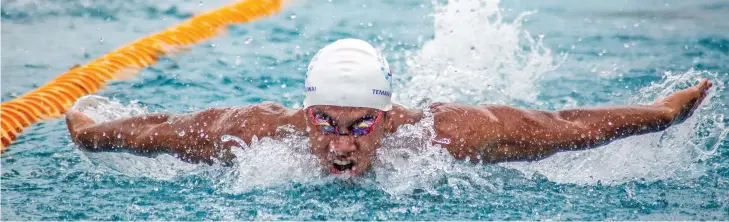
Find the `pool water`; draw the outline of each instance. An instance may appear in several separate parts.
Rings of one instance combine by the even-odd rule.
[[[229,28],[227,34],[193,47],[141,72],[136,78],[112,83],[91,100],[100,104],[84,111],[99,121],[152,112],[184,113],[212,107],[241,106],[270,100],[295,109],[302,106],[305,70],[309,59],[320,48],[336,39],[350,37],[366,39],[384,51],[394,72],[396,102],[415,108],[432,101],[505,104],[532,109],[555,109],[649,102],[696,83],[698,78],[707,77],[716,83],[703,105],[688,121],[662,132],[633,137],[588,151],[561,153],[541,161],[480,165],[459,162],[426,141],[433,122],[429,118],[384,139],[373,170],[362,178],[343,178],[320,173],[312,156],[306,153],[306,139],[293,136],[279,141],[261,138],[236,150],[237,163],[232,167],[187,164],[167,155],[140,157],[124,153],[87,153],[72,146],[62,118],[36,124],[26,130],[2,157],[1,220],[458,220],[729,220],[729,90],[729,22],[729,2],[718,0],[686,1],[603,1],[471,0],[449,1],[383,0],[372,1],[300,0],[276,16]],[[83,64],[131,41],[173,25],[199,12],[225,5],[228,1],[55,0],[35,1],[6,0],[2,4],[2,101],[7,101],[38,87],[75,64]]]

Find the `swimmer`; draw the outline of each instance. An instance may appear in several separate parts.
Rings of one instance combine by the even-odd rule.
[[[105,151],[123,149],[137,154],[170,153],[187,162],[212,164],[215,158],[229,164],[234,157],[231,152],[232,144],[220,140],[223,135],[237,136],[250,144],[253,137],[279,138],[291,132],[309,136],[309,151],[319,158],[321,164],[333,174],[361,175],[370,168],[382,138],[395,132],[401,125],[418,123],[424,116],[424,110],[410,109],[392,102],[392,74],[385,58],[370,43],[355,39],[341,39],[322,48],[311,60],[306,75],[303,108],[293,110],[271,102],[241,107],[213,108],[193,113],[175,115],[163,114],[150,114],[98,123],[73,108],[65,114],[72,141],[82,148],[91,151]],[[476,105],[435,103],[428,105],[434,119],[435,138],[432,143],[440,145],[457,159],[481,160],[485,163],[496,163],[506,161],[537,161],[559,152],[596,148],[622,138],[660,131],[685,121],[701,103],[713,83],[703,78],[697,85],[674,93],[651,104],[570,109],[554,111],[522,109],[504,105]],[[276,130],[282,126],[293,126],[294,131]]]

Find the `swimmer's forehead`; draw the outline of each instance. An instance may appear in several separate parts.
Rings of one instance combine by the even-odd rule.
[[[312,106],[311,108],[314,113],[322,113],[332,117],[347,117],[358,118],[367,115],[377,115],[378,111],[377,109],[360,107],[353,107],[331,106]]]

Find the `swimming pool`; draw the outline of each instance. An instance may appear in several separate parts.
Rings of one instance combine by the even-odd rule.
[[[630,103],[645,103],[690,84],[699,77],[710,77],[716,84],[703,108],[685,123],[666,131],[622,140],[596,150],[560,154],[536,163],[513,163],[481,166],[457,162],[417,139],[417,131],[428,129],[428,121],[388,138],[372,173],[362,178],[348,180],[322,175],[311,167],[312,157],[301,152],[306,141],[297,137],[278,142],[264,139],[249,145],[252,149],[237,152],[239,159],[235,167],[189,165],[164,155],[153,158],[137,157],[122,153],[85,153],[72,147],[63,120],[46,121],[29,128],[2,158],[2,220],[186,220],[357,219],[382,220],[511,219],[605,220],[610,219],[648,219],[729,220],[729,155],[727,90],[729,63],[729,5],[723,1],[603,1],[486,1],[466,0],[449,2],[411,1],[301,1],[276,16],[233,28],[226,34],[143,71],[136,79],[113,83],[98,95],[112,100],[102,109],[89,111],[99,120],[142,112],[180,112],[272,101],[294,108],[301,106],[304,74],[309,58],[321,47],[337,38],[354,37],[369,40],[385,52],[394,73],[397,102],[416,108],[423,100],[510,104],[528,108],[551,109]],[[74,64],[82,64],[124,44],[177,23],[198,12],[221,6],[228,1],[3,1],[2,14],[2,101],[6,101],[45,83]]]

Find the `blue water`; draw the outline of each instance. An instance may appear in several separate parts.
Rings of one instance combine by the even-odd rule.
[[[497,103],[537,109],[554,109],[648,102],[694,83],[703,76],[716,82],[709,98],[691,119],[666,131],[625,139],[594,150],[559,154],[539,162],[474,165],[454,161],[434,148],[417,142],[402,142],[410,133],[429,128],[425,122],[387,140],[373,171],[364,177],[351,180],[322,175],[310,167],[311,157],[301,152],[303,138],[289,138],[284,141],[263,140],[238,153],[240,159],[234,167],[200,166],[183,163],[169,156],[136,157],[123,153],[85,153],[72,146],[63,119],[38,123],[27,129],[2,157],[1,220],[274,220],[323,220],[327,219],[366,220],[537,220],[729,220],[729,90],[729,4],[725,1],[588,1],[484,0],[438,1],[390,0],[374,1],[310,0],[297,2],[276,16],[230,28],[227,33],[144,70],[134,79],[112,83],[98,95],[111,100],[103,109],[90,111],[96,119],[109,119],[141,112],[180,112],[272,101],[294,108],[301,107],[304,71],[309,59],[318,49],[338,38],[353,37],[369,40],[385,52],[394,72],[397,102],[415,108],[423,100],[471,103]],[[83,64],[133,40],[176,24],[196,13],[223,5],[228,1],[55,0],[35,1],[3,0],[2,5],[2,101],[6,101],[34,89],[76,64]]]

